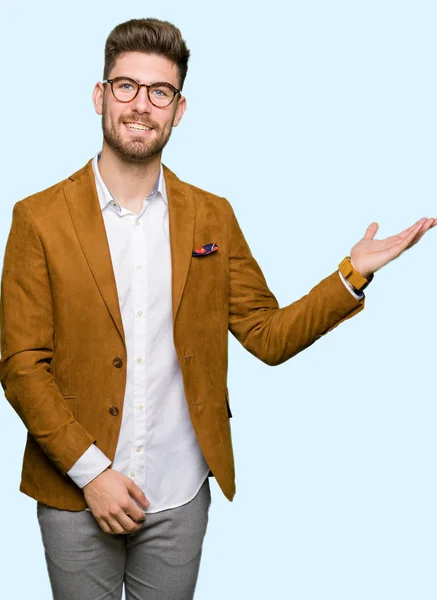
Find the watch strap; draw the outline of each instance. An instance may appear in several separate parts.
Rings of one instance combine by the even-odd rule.
[[[369,284],[375,275],[371,274],[368,278],[363,277],[358,271],[354,269],[351,262],[350,257],[345,257],[338,266],[339,270],[343,276],[352,286],[355,290],[359,291],[363,291]]]

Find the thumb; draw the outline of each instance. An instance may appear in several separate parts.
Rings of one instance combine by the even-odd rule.
[[[150,504],[142,490],[132,481],[130,481],[130,485],[128,487],[129,494],[138,502],[141,506],[148,507]]]
[[[369,240],[373,239],[377,232],[379,228],[379,224],[375,222],[374,222],[369,225],[363,238],[363,239],[368,240]]]

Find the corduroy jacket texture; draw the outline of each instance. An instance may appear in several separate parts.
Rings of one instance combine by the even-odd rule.
[[[93,442],[112,460],[116,449],[123,409],[127,354],[115,280],[103,218],[97,195],[91,161],[65,181],[14,204],[11,229],[6,245],[2,275],[0,314],[1,340],[0,380],[7,398],[28,429],[20,490],[41,502],[61,509],[82,510],[86,505],[82,492],[65,473]],[[280,308],[246,242],[228,201],[181,181],[165,166],[164,174],[168,196],[172,273],[172,302],[175,346],[182,372],[186,399],[193,427],[206,460],[225,496],[231,501],[236,493],[227,383],[229,330],[248,351],[269,365],[278,365],[302,350],[343,321],[362,310],[365,300],[356,300],[345,287],[337,272],[333,272],[300,300]],[[201,257],[192,256],[193,251],[208,243],[217,243],[219,250]]]

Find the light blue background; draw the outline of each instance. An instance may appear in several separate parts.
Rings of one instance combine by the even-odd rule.
[[[91,104],[91,88],[102,75],[104,41],[112,27],[128,18],[152,16],[169,19],[180,27],[193,55],[185,88],[189,108],[165,152],[165,162],[184,180],[230,199],[250,246],[281,306],[297,299],[333,270],[374,219],[381,223],[379,238],[398,232],[422,216],[436,216],[436,105],[437,7],[433,1],[339,1],[201,2],[77,1],[68,5],[50,1],[10,3],[2,13],[2,190],[0,233],[3,252],[15,202],[62,179],[81,167],[101,146],[100,122]],[[415,248],[377,274],[368,292],[366,310],[284,365],[274,368],[263,365],[231,339],[229,380],[238,490],[233,505],[227,502],[212,479],[213,502],[195,600],[241,599],[346,600],[434,600],[437,596],[436,456],[437,452],[435,386],[435,258],[437,235],[435,229]],[[25,428],[6,402],[1,403],[0,431],[3,598],[46,600],[51,595],[33,501],[18,492]]]

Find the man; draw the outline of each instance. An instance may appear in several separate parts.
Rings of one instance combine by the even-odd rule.
[[[164,146],[185,112],[186,100],[181,93],[190,54],[178,29],[166,22],[148,19],[125,22],[112,30],[105,47],[104,81],[96,84],[93,96],[96,112],[101,115],[104,139],[101,153],[67,179],[16,204],[5,253],[2,280],[0,378],[7,398],[29,429],[20,490],[38,500],[38,514],[54,598],[62,600],[120,599],[124,583],[127,599],[190,599],[194,594],[210,502],[208,475],[214,475],[225,496],[232,501],[235,491],[228,391],[226,386],[228,329],[253,354],[271,366],[284,362],[364,307],[363,291],[375,272],[418,241],[437,220],[424,218],[397,236],[375,241],[378,226],[374,222],[337,269],[300,300],[280,309],[268,287],[227,201],[181,181],[160,162]]]

